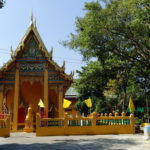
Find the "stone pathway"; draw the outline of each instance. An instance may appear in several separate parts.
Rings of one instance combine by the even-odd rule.
[[[11,133],[11,137],[7,138],[1,138],[0,136],[0,150],[150,150],[150,140],[145,140],[143,135],[142,134],[128,135],[103,135],[79,136],[54,136],[36,137],[34,133],[25,133],[21,132],[19,133]]]

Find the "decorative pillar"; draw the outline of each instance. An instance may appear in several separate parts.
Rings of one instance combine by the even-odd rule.
[[[13,114],[13,131],[17,131],[18,117],[18,110],[19,96],[19,70],[20,69],[16,68],[15,79],[15,86],[14,95],[14,99]]]
[[[0,86],[0,114],[2,111],[3,99],[3,86]]]
[[[63,86],[61,85],[59,85],[58,90],[58,110],[59,118],[60,118],[64,117],[64,113],[63,104]]]
[[[44,71],[44,103],[46,111],[46,117],[48,117],[48,68],[46,67]]]
[[[133,114],[131,112],[130,117],[130,125],[131,133],[135,134],[135,119]]]

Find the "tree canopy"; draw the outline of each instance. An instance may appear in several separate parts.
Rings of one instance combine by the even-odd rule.
[[[149,0],[112,0],[111,2],[106,4],[104,8],[97,2],[85,3],[85,8],[86,14],[83,18],[77,17],[76,22],[76,34],[70,34],[70,40],[64,43],[74,49],[78,50],[84,57],[84,58],[88,59],[92,57],[96,57],[102,61],[107,57],[113,53],[113,54],[117,55],[121,58],[129,61],[133,63],[137,62],[148,69],[150,66],[150,25],[150,4]]]
[[[77,17],[75,23],[76,27],[75,34],[71,33],[68,40],[63,42],[64,46],[67,46],[83,55],[84,60],[88,61],[92,58],[96,58],[96,62],[88,62],[86,67],[83,67],[79,74],[79,79],[76,80],[76,87],[82,98],[90,96],[94,96],[100,99],[105,99],[113,101],[114,98],[119,105],[127,106],[127,98],[132,95],[137,99],[141,99],[143,89],[147,88],[149,92],[150,86],[150,43],[150,0],[111,0],[109,1],[105,1],[105,6],[102,6],[99,1],[93,2],[85,3],[84,11],[86,12],[84,17]],[[111,94],[111,97],[107,96]]]

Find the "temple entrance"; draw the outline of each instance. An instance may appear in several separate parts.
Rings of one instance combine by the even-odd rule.
[[[29,104],[31,104],[33,112],[34,120],[35,123],[36,113],[39,112],[38,103],[40,99],[43,99],[43,86],[40,81],[34,81],[33,83],[29,81],[25,81],[21,84],[20,99],[19,109],[18,116],[18,123],[25,122],[25,118],[27,114],[27,109],[28,111]]]

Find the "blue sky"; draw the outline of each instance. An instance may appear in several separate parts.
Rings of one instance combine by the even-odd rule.
[[[17,49],[16,48],[26,31],[29,25],[31,12],[33,9],[33,13],[36,17],[37,23],[37,27],[43,41],[48,50],[50,50],[52,46],[54,50],[53,55],[53,59],[61,66],[64,59],[66,62],[66,73],[70,73],[70,71],[76,70],[81,68],[81,66],[86,65],[82,61],[82,56],[72,50],[69,50],[69,48],[66,48],[59,44],[59,40],[60,41],[66,40],[69,33],[74,32],[75,28],[75,18],[78,16],[84,16],[84,10],[83,12],[84,3],[92,1],[93,0],[42,0],[44,1],[38,0],[7,0],[4,8],[0,10],[0,66],[2,66],[3,62],[7,62],[10,58],[10,48],[12,44],[13,49]]]

